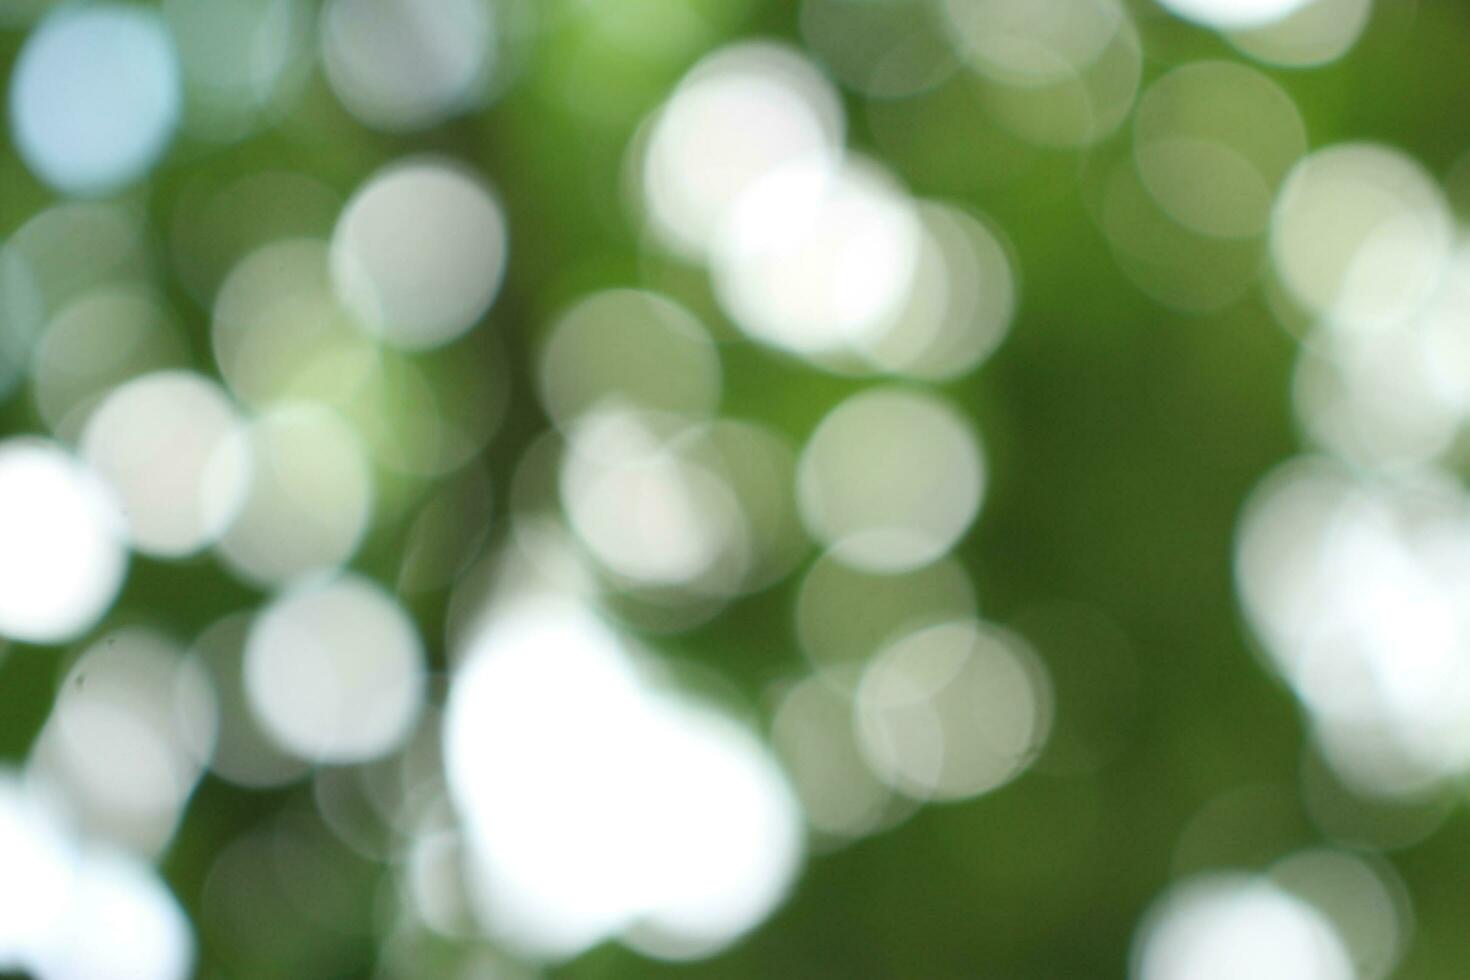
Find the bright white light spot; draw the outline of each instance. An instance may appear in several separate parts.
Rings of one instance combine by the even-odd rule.
[[[805,158],[773,171],[740,197],[720,231],[710,265],[718,298],[732,319],[755,340],[807,356],[846,352],[883,332],[900,312],[909,295],[920,250],[920,225],[911,199],[891,177],[872,164],[853,159],[836,162],[827,156]]]
[[[69,842],[57,831],[55,816],[41,807],[21,780],[6,770],[0,770],[0,867],[6,872],[0,876],[0,971],[16,971],[32,963],[45,938],[62,917],[74,882],[76,856]]]
[[[840,99],[825,76],[796,51],[769,43],[746,43],[722,49],[697,64],[680,84],[653,122],[643,162],[643,189],[653,230],[667,247],[696,260],[703,259],[728,211],[745,191],[781,165],[806,157],[834,156],[841,148],[844,125]]]
[[[65,909],[33,965],[38,977],[72,980],[185,980],[193,974],[195,947],[189,921],[178,903],[151,867],[130,857],[95,851],[84,854]]]
[[[1470,585],[1470,505],[1461,489],[1446,477],[1369,481],[1324,462],[1297,462],[1270,476],[1253,496],[1241,521],[1236,564],[1238,586],[1246,609],[1273,662],[1311,712],[1320,744],[1336,771],[1354,786],[1372,793],[1400,795],[1420,792],[1470,768],[1470,619],[1459,598]]]
[[[1305,6],[1311,0],[1158,0],[1161,6],[1177,16],[1219,30],[1235,30],[1267,26],[1290,16]]]
[[[1050,731],[1051,690],[1042,664],[1016,637],[963,620],[926,628],[901,638],[883,650],[865,672],[857,692],[857,730],[864,755],[879,777],[904,794],[920,799],[964,799],[988,792],[1012,780],[1030,764]]]
[[[657,956],[708,956],[760,923],[781,900],[800,861],[800,813],[778,769],[755,738],[730,719],[651,688],[634,668],[619,637],[580,606],[561,600],[533,597],[502,610],[471,643],[452,691],[446,722],[446,760],[450,784],[477,861],[477,897],[487,925],[510,943],[543,955],[565,957],[614,934]]]
[[[19,640],[42,643],[61,643],[89,629],[111,604],[123,582],[127,555],[121,543],[122,524],[117,505],[94,474],[60,447],[34,439],[14,439],[0,442],[0,633]]]
[[[488,79],[495,42],[493,5],[482,0],[331,0],[322,8],[321,29],[322,58],[331,87],[346,108],[363,123],[381,129],[399,131],[422,129],[472,107]]]
[[[247,697],[263,728],[284,748],[306,759],[330,763],[354,763],[378,757],[397,747],[408,737],[421,711],[426,682],[423,649],[411,619],[391,597],[369,581],[350,575],[290,592],[270,603],[251,628],[245,652],[244,673]]]
[[[1400,323],[1424,307],[1443,274],[1451,254],[1454,233],[1447,206],[1435,181],[1420,165],[1396,150],[1372,144],[1356,143],[1330,147],[1310,155],[1292,170],[1276,201],[1272,220],[1271,251],[1279,276],[1298,301],[1311,312],[1325,317],[1335,326],[1350,330],[1377,330]]]
[[[837,555],[853,565],[873,571],[898,571],[933,562],[956,544],[978,514],[984,486],[984,466],[978,440],[972,429],[951,407],[931,396],[894,387],[863,392],[839,404],[818,426],[801,455],[798,491],[803,520],[816,538],[833,547]]]
[[[308,573],[340,566],[356,551],[372,512],[373,486],[367,461],[357,435],[331,410],[311,404],[286,404],[257,419],[249,429],[249,481],[244,503],[216,547],[229,567],[244,578],[259,583],[281,583]]]
[[[180,108],[179,70],[171,36],[158,13],[141,5],[102,4],[58,9],[28,39],[16,62],[10,88],[10,114],[15,144],[25,162],[43,180],[68,194],[106,193],[143,176],[163,154],[173,134]]]
[[[133,543],[140,551],[169,556],[189,554],[214,541],[233,518],[243,501],[251,466],[242,423],[233,405],[215,383],[190,372],[166,372],[144,376],[113,391],[90,418],[82,439],[82,454],[119,497]]]
[[[654,293],[629,289],[607,290],[581,300],[557,319],[540,360],[540,387],[547,410],[558,425],[569,426],[580,414],[610,400],[624,406],[698,417],[710,415],[718,405],[721,383],[720,358],[705,328],[683,307]]]
[[[1317,909],[1265,879],[1238,874],[1219,874],[1193,879],[1170,890],[1152,909],[1135,940],[1133,977],[1142,980],[1358,980],[1341,936]]]
[[[412,349],[438,347],[466,332],[486,313],[500,287],[509,248],[505,219],[500,205],[478,178],[450,163],[432,160],[419,160],[393,165],[373,176],[348,202],[334,232],[331,247],[331,274],[338,295],[365,328],[391,345]]]

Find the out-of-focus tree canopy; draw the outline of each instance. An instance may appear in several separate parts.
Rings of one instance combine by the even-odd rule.
[[[46,978],[908,977],[1355,980],[1463,977],[1470,835],[1458,796],[1470,765],[1470,529],[1463,430],[1470,413],[1470,112],[1470,6],[1427,0],[1088,0],[0,0],[0,925],[0,970]]]

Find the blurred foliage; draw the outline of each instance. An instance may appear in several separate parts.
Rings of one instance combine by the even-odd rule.
[[[1019,274],[1021,306],[1007,341],[979,371],[942,386],[984,433],[990,481],[982,517],[958,549],[987,619],[1018,629],[1043,653],[1058,689],[1058,731],[1074,739],[1113,738],[1119,746],[1100,767],[1067,766],[1061,737],[1020,781],[973,802],[925,808],[902,826],[809,860],[787,905],[735,948],[699,964],[658,963],[608,943],[548,972],[563,977],[1118,977],[1143,910],[1188,864],[1178,842],[1202,809],[1223,798],[1248,800],[1194,861],[1255,868],[1324,838],[1302,802],[1302,772],[1314,766],[1293,697],[1258,664],[1233,591],[1231,547],[1242,502],[1264,472],[1300,445],[1289,403],[1295,340],[1272,317],[1263,284],[1216,312],[1184,315],[1159,305],[1122,275],[1089,209],[1094,187],[1128,141],[1128,127],[1083,150],[1044,149],[1019,143],[987,118],[973,77],[960,71],[933,90],[889,102],[845,93],[850,145],[888,163],[915,193],[980,209],[1005,231]],[[509,273],[488,320],[511,371],[510,413],[483,458],[496,489],[492,547],[505,536],[509,476],[533,439],[550,425],[534,394],[534,354],[554,314],[593,289],[645,284],[680,300],[716,331],[725,365],[724,410],[803,440],[833,403],[869,382],[818,371],[742,340],[725,320],[704,276],[644,248],[624,194],[626,148],[641,121],[700,56],[729,40],[755,36],[800,42],[797,5],[767,0],[560,1],[546,4],[522,74],[492,105],[417,133],[393,136],[361,126],[339,105],[317,70],[288,118],[232,144],[180,138],[149,180],[123,193],[147,214],[157,266],[168,269],[170,222],[190,191],[265,170],[308,173],[346,197],[376,169],[405,155],[434,152],[469,162],[494,181],[512,230]],[[203,977],[357,976],[374,970],[385,871],[350,851],[321,825],[309,783],[249,792],[210,776],[200,784],[162,869],[199,929]],[[1378,4],[1363,39],[1341,60],[1306,70],[1255,65],[1292,96],[1305,121],[1311,148],[1361,138],[1399,145],[1444,179],[1470,144],[1470,119],[1459,97],[1470,83],[1470,6],[1395,0]],[[791,627],[797,575],[685,634],[653,641],[666,654],[720,670],[754,703],[802,662]],[[1470,855],[1470,825],[1458,811],[1430,837],[1390,857],[1413,897],[1418,931],[1399,977],[1460,978],[1469,952],[1461,925],[1470,907],[1459,867]],[[125,589],[99,630],[145,621],[187,640],[219,617],[261,601],[207,556],[167,563],[136,556]],[[14,644],[0,652],[0,757],[20,762],[43,722],[71,654]],[[1215,34],[1136,3],[1145,86],[1173,67],[1200,59],[1246,60]],[[212,895],[208,881],[216,860],[249,861],[250,841],[284,826],[301,849],[297,884],[259,874],[259,894]],[[0,143],[0,240],[54,200],[7,144]],[[1115,630],[1135,671],[1136,688],[1099,707],[1089,673],[1089,653],[1101,630]],[[212,373],[207,312],[167,273],[158,279],[187,332],[193,366]],[[373,530],[353,566],[387,583],[396,578],[407,522],[386,522]],[[448,587],[408,599],[436,672],[448,667],[442,639]],[[11,435],[45,428],[28,397],[0,404],[0,431]],[[419,976],[435,976],[462,955],[445,939],[416,952]],[[257,914],[272,925],[270,948],[240,944],[228,924]],[[8,77],[26,29],[0,26],[0,77]],[[295,884],[305,885],[309,908],[278,908]]]

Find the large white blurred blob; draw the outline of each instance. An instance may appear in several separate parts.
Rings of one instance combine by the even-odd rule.
[[[834,408],[815,430],[801,456],[797,489],[803,520],[814,536],[834,548],[834,554],[855,566],[874,571],[899,571],[930,563],[952,548],[968,529],[979,510],[984,488],[984,464],[977,435],[953,408],[933,396],[899,388],[879,388],[853,396]]]
[[[844,120],[839,96],[823,74],[794,49],[759,41],[727,47],[705,58],[688,73],[653,121],[642,161],[642,188],[653,232],[666,247],[694,260],[704,260],[727,213],[743,193],[780,166],[805,157],[836,156],[843,142]]]
[[[244,654],[245,695],[262,727],[281,747],[305,759],[327,763],[355,763],[379,757],[396,748],[408,737],[421,712],[426,684],[424,652],[413,623],[399,604],[379,587],[357,576],[348,575],[288,592],[271,603],[251,627]]]
[[[866,670],[857,691],[856,724],[863,755],[882,781],[913,798],[949,800],[969,798],[995,789],[1018,776],[1036,756],[1050,729],[1051,690],[1043,665],[1017,638],[973,622],[961,621],[923,628],[888,645]]]
[[[164,153],[177,125],[181,94],[177,57],[168,29],[157,12],[140,5],[104,4],[62,7],[31,34],[17,59],[10,85],[10,115],[14,144],[31,170],[44,181],[67,194],[107,193],[144,175]]]
[[[1310,710],[1323,751],[1341,776],[1361,791],[1395,795],[1416,794],[1470,768],[1470,620],[1459,597],[1470,587],[1470,501],[1448,478],[1404,478],[1397,482],[1366,482],[1335,465],[1309,461],[1291,464],[1271,475],[1253,495],[1241,520],[1236,557],[1237,584],[1247,613],[1274,664]]]
[[[1160,5],[1175,15],[1215,29],[1236,30],[1263,27],[1287,18],[1308,4],[1311,0],[1158,0]]]
[[[710,265],[718,298],[731,319],[754,339],[805,356],[846,353],[885,331],[908,299],[921,247],[921,227],[913,204],[904,189],[876,165],[855,158],[838,161],[825,154],[792,162],[770,173],[741,195],[720,229]]]
[[[67,905],[32,964],[35,974],[43,980],[184,980],[194,974],[195,944],[188,917],[153,868],[130,857],[99,851],[84,853],[68,897]]]
[[[255,420],[249,431],[249,479],[244,502],[216,547],[229,568],[248,581],[276,585],[306,574],[340,566],[354,554],[366,530],[373,504],[373,483],[364,450],[354,431],[331,410],[307,403],[286,404]]]
[[[636,583],[652,585],[693,585],[724,559],[736,561],[735,575],[744,572],[741,550],[747,543],[738,501],[719,474],[680,451],[677,427],[673,436],[659,430],[656,421],[632,412],[607,410],[585,417],[572,431],[561,471],[560,496],[573,530],[605,569]]]
[[[111,634],[89,647],[67,674],[50,716],[33,750],[30,767],[33,778],[82,829],[150,856],[160,852],[172,835],[213,747],[216,729],[216,707],[206,674],[182,657],[182,651],[166,636],[135,626]]]
[[[46,936],[62,918],[74,882],[76,858],[72,844],[59,832],[54,815],[46,811],[28,790],[24,782],[8,770],[0,769],[0,869],[5,869],[0,878],[0,971],[18,971],[24,966],[31,965]]]
[[[187,555],[207,545],[220,535],[242,505],[249,475],[250,461],[243,425],[232,403],[214,382],[193,373],[180,371],[150,374],[114,390],[93,413],[82,436],[82,454],[103,479],[111,485],[122,505],[132,542],[139,551],[166,556]]]
[[[492,0],[328,0],[321,13],[322,56],[328,81],[343,105],[360,121],[375,128],[393,131],[421,130],[472,107],[481,95],[492,68],[496,37]]]
[[[718,352],[702,324],[683,307],[655,293],[631,289],[613,289],[587,296],[559,316],[541,354],[539,376],[542,401],[554,421],[566,428],[580,415],[611,400],[626,406],[695,417],[710,416],[718,405],[721,387],[721,366]]]
[[[1348,143],[1321,150],[1304,159],[1291,171],[1276,201],[1272,218],[1271,251],[1278,275],[1299,303],[1344,330],[1374,330],[1395,326],[1420,310],[1435,290],[1450,258],[1454,233],[1448,208],[1435,181],[1419,164],[1397,150],[1376,144]]]
[[[365,328],[391,345],[411,349],[438,347],[470,329],[488,310],[500,287],[508,250],[507,228],[501,206],[481,180],[455,164],[430,158],[392,165],[369,179],[348,202],[333,234],[331,246],[331,274],[338,296]]]
[[[35,439],[14,439],[0,442],[0,635],[27,642],[60,643],[88,630],[110,606],[122,584],[126,568],[126,552],[122,544],[123,526],[116,502],[92,472],[59,446]]]
[[[1171,889],[1150,910],[1134,941],[1132,976],[1140,980],[1359,980],[1342,937],[1318,909],[1266,879],[1239,874],[1218,873],[1189,880]]]
[[[582,606],[560,599],[532,596],[501,609],[471,641],[452,691],[445,729],[447,771],[476,862],[477,899],[488,927],[512,944],[544,956],[567,956],[615,934],[655,956],[708,956],[760,923],[782,899],[801,860],[800,814],[779,770],[756,739],[730,718],[650,688],[635,668],[620,638]]]

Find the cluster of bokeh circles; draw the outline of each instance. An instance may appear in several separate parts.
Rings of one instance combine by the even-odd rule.
[[[161,226],[137,194],[169,156],[237,142],[300,114],[404,139],[475,113],[518,84],[543,31],[610,14],[513,0],[223,0],[165,0],[164,4],[0,5],[0,25],[27,32],[9,79],[9,136],[19,159],[56,199],[17,224],[0,246],[0,399],[28,399],[37,432],[0,440],[0,638],[67,648],[51,709],[22,768],[0,772],[0,966],[51,976],[187,977],[200,940],[158,870],[205,775],[251,791],[308,785],[314,820],[294,814],[221,848],[197,903],[217,934],[263,942],[247,908],[310,876],[320,826],[381,872],[381,974],[413,976],[426,941],[466,942],[464,977],[570,958],[609,939],[658,959],[699,959],[726,949],[774,914],[808,855],[897,827],[924,805],[975,799],[1018,778],[1046,748],[1056,704],[1045,653],[982,614],[961,547],[983,509],[989,470],[979,427],[951,396],[1004,341],[1018,312],[1020,267],[1002,228],[965,204],[915,196],[884,157],[926,153],[925,127],[979,114],[973,167],[997,174],[1038,150],[1087,161],[1076,182],[1122,273],[1162,306],[1193,313],[1222,309],[1266,279],[1273,310],[1302,340],[1294,399],[1315,451],[1268,476],[1241,519],[1238,591],[1268,659],[1306,705],[1316,747],[1354,791],[1421,802],[1470,765],[1470,621],[1457,599],[1470,574],[1470,500],[1445,470],[1470,410],[1470,264],[1441,186],[1394,148],[1356,143],[1312,151],[1294,99],[1257,65],[1307,69],[1340,58],[1368,24],[1371,0],[1160,0],[1145,13],[1118,0],[803,0],[796,44],[745,39],[704,51],[631,131],[621,189],[650,274],[577,294],[533,326],[496,315],[516,242],[537,232],[512,223],[490,172],[435,140],[372,171],[343,199],[329,182],[285,166],[189,182]],[[1269,870],[1201,874],[1176,883],[1138,925],[1132,970],[1140,979],[1378,980],[1408,942],[1408,899],[1385,862],[1326,849],[1282,856]],[[747,598],[782,585],[793,599],[781,646],[800,651],[759,697],[679,649]],[[252,599],[191,636],[172,632],[167,608],[119,609],[133,567],[145,562],[220,571]],[[766,372],[839,380],[815,424],[800,433],[726,408],[726,382]],[[1189,62],[1145,83],[1139,16],[1175,16],[1219,32],[1239,58]],[[483,462],[517,397],[549,422],[504,473]],[[876,153],[854,149],[848,107],[857,99]],[[318,75],[340,114],[318,109]]]

